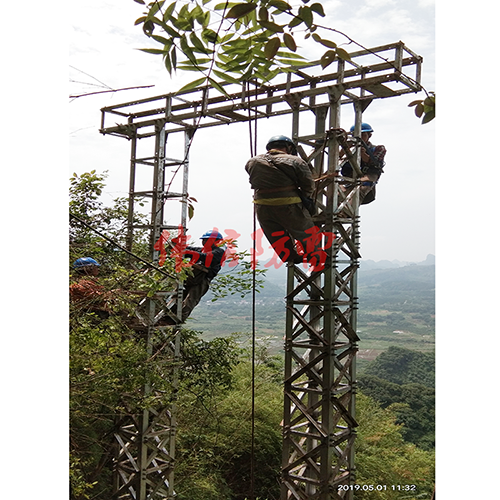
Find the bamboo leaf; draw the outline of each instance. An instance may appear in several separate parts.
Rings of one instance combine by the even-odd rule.
[[[201,35],[204,40],[211,43],[216,43],[220,40],[216,32],[211,29],[206,29],[204,30],[203,30]]]
[[[191,42],[195,48],[202,52],[206,53],[207,51],[206,47],[205,46],[202,41],[198,38],[194,32],[190,34],[190,38]]]
[[[170,57],[168,53],[166,55],[165,53],[164,63],[166,68],[170,75],[172,74],[172,66]]]
[[[202,24],[203,28],[207,28],[210,23],[211,15],[210,11],[207,11],[204,16],[204,19]]]
[[[276,24],[276,23],[268,21],[259,20],[258,23],[263,27],[275,33],[283,33],[284,31],[282,26]]]
[[[165,54],[165,51],[162,49],[155,49],[149,48],[145,48],[143,49],[139,49],[140,51],[145,52],[151,54],[157,54],[155,55],[161,54]]]
[[[206,82],[206,78],[204,77],[193,81],[189,83],[183,87],[178,91],[179,93],[184,91],[191,90],[197,88],[202,84]]]
[[[231,19],[238,19],[248,14],[253,11],[257,8],[257,3],[239,3],[230,8],[229,12],[225,16],[226,18]]]
[[[335,51],[331,50],[330,50],[326,52],[325,52],[321,58],[320,61],[322,68],[324,69],[328,66],[336,59],[337,55]]]
[[[315,3],[310,6],[310,9],[318,14],[322,17],[325,17],[325,14],[323,6],[321,3]]]
[[[208,78],[209,81],[214,88],[215,88],[220,92],[227,97],[229,97],[228,93],[225,90],[218,82],[211,78]]]
[[[166,22],[171,19],[171,18],[176,6],[176,2],[171,3],[169,6],[166,10],[163,17],[164,22]]]
[[[274,57],[277,53],[281,45],[281,40],[277,37],[270,39],[266,44],[264,50],[264,54],[267,59],[273,59]]]
[[[295,52],[297,48],[297,46],[294,39],[290,34],[286,33],[284,35],[284,42],[287,48],[293,52]]]
[[[169,40],[161,36],[156,35],[152,35],[151,39],[152,38],[156,41],[165,45],[172,45],[172,40]]]
[[[222,80],[228,83],[239,84],[240,82],[239,80],[230,76],[225,72],[217,71],[218,70],[213,70],[213,73]]]
[[[161,8],[165,2],[165,0],[160,0],[162,1],[155,1],[152,5],[148,13],[148,17],[150,18],[154,16]]]
[[[181,34],[173,29],[171,26],[167,25],[163,25],[164,30],[172,37],[175,38],[181,38]]]
[[[280,11],[283,12],[291,11],[292,9],[291,5],[284,1],[280,0],[271,0],[268,5],[274,7]]]
[[[173,46],[170,55],[173,68],[176,69],[177,67],[177,59],[176,48],[177,47]]]
[[[341,48],[337,48],[336,50],[337,56],[341,59],[346,61],[350,61],[351,60],[351,56],[350,55],[345,49]]]

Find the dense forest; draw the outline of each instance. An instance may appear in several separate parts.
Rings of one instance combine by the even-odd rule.
[[[159,349],[152,357],[143,337],[130,326],[138,299],[160,287],[174,286],[173,280],[153,270],[147,271],[140,261],[131,262],[130,256],[80,222],[84,222],[104,233],[119,245],[123,243],[126,220],[124,199],[118,199],[113,207],[106,208],[99,202],[106,176],[91,172],[72,179],[70,209],[79,219],[72,219],[70,230],[70,262],[84,256],[95,257],[101,264],[100,276],[96,279],[103,291],[99,300],[105,300],[107,316],[99,316],[91,304],[70,304],[70,479],[72,500],[102,500],[111,498],[112,486],[113,433],[117,425],[117,416],[124,412],[139,413],[145,407],[162,407],[176,400],[178,421],[175,485],[178,500],[245,500],[250,495],[251,427],[251,379],[252,367],[247,334],[236,328],[229,334],[208,335],[187,325],[181,332],[180,387],[175,391],[166,373],[172,360]],[[434,484],[433,381],[434,365],[432,353],[390,346],[367,364],[359,378],[356,455],[357,485],[388,485],[383,491],[355,491],[355,500],[389,500],[430,498]],[[281,459],[281,440],[283,356],[270,339],[260,337],[257,346],[255,373],[255,494],[261,500],[278,500]],[[138,256],[146,256],[147,240],[139,233],[133,249]],[[240,296],[249,290],[248,276],[243,273],[235,277]],[[145,395],[143,389],[146,381],[155,387],[155,399]],[[415,485],[414,490],[401,492],[390,485]],[[175,267],[166,260],[164,270],[173,273]],[[231,278],[221,284],[231,294]],[[70,283],[78,280],[70,269]]]

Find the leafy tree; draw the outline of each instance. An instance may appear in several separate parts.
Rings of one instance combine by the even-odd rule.
[[[328,49],[322,57],[322,67],[326,67],[338,57],[349,59],[348,53],[331,40],[324,39],[317,34],[318,27],[314,22],[316,16],[325,17],[323,5],[318,2],[296,8],[282,0],[266,0],[254,2],[225,2],[219,3],[205,0],[201,6],[198,2],[173,2],[168,7],[164,1],[156,1],[149,4],[146,15],[137,19],[136,24],[142,24],[145,35],[161,45],[162,49],[142,49],[147,52],[162,55],[168,72],[178,69],[201,72],[205,76],[189,85],[194,86],[209,83],[223,91],[213,76],[230,83],[253,80],[268,81],[282,71],[288,71],[290,64],[299,65],[305,59],[297,53],[297,43],[294,37],[294,30],[303,31],[306,39],[310,38]],[[161,35],[154,33],[157,28],[161,30]],[[134,0],[138,3],[145,4],[144,0]]]
[[[109,317],[104,319],[92,311],[92,304],[72,302],[70,307],[70,479],[72,500],[111,498],[111,465],[114,442],[113,434],[119,423],[120,414],[138,414],[145,408],[169,406],[173,393],[170,376],[166,376],[173,362],[167,350],[161,350],[166,339],[157,331],[151,339],[156,354],[152,357],[139,330],[133,328],[134,312],[140,299],[158,289],[167,290],[176,286],[174,259],[166,259],[163,269],[170,277],[156,270],[149,271],[147,266],[141,267],[148,255],[149,244],[144,233],[138,232],[134,247],[138,260],[130,262],[130,256],[121,252],[118,245],[123,245],[123,235],[127,217],[127,210],[123,199],[117,199],[112,207],[104,207],[100,199],[106,175],[93,172],[71,177],[70,196],[70,209],[73,216],[70,226],[70,262],[82,256],[92,256],[100,262],[102,272],[98,279],[99,292],[98,300],[105,302]],[[214,387],[228,387],[231,382],[230,373],[236,363],[236,351],[229,339],[215,339],[210,342],[202,341],[196,333],[184,330],[181,335],[181,362],[180,379],[185,388],[201,402]],[[146,382],[155,389],[154,399],[143,392]],[[241,292],[250,278],[245,274],[238,285]],[[179,278],[184,278],[186,271],[182,269]],[[231,288],[231,281],[227,280],[225,286]],[[141,220],[142,214],[136,214],[136,220]],[[76,281],[78,276],[71,276],[71,281]]]
[[[435,359],[433,354],[414,351],[395,346],[391,346],[377,357],[374,361],[369,364],[365,370],[365,374],[372,375],[399,385],[412,383],[416,383],[431,387],[435,387]]]
[[[125,253],[119,251],[118,246],[114,245],[97,233],[94,229],[103,234],[121,246],[125,246],[125,238],[128,219],[128,199],[123,197],[116,198],[112,206],[105,206],[101,199],[107,176],[107,171],[101,174],[93,170],[79,175],[74,173],[70,180],[70,199],[69,203],[70,215],[70,257],[72,261],[79,257],[90,255],[99,262],[112,266],[118,264],[124,264],[130,260]],[[148,257],[148,234],[144,231],[136,231],[133,250],[140,257]],[[133,224],[147,224],[146,217],[140,213],[135,213]]]
[[[181,393],[179,403],[176,482],[179,500],[243,500],[250,495],[251,447],[251,366],[248,350],[240,351],[239,363],[231,373],[232,384],[224,388],[217,387],[210,399],[205,399],[201,406],[199,398],[188,392]],[[257,355],[255,398],[255,494],[262,499],[274,500],[279,498],[279,482],[281,459],[281,434],[282,402],[281,371],[280,361],[267,354],[264,349]]]
[[[360,374],[359,379],[359,386],[362,392],[377,401],[382,408],[390,408],[396,416],[396,424],[402,424],[400,431],[405,441],[411,442],[423,449],[433,450],[435,441],[435,390],[418,383],[399,385],[371,375]]]
[[[215,387],[200,405],[200,398],[191,391],[181,391],[179,401],[176,483],[179,500],[242,500],[249,497],[251,456],[251,366],[248,350],[242,350],[239,356],[239,363],[231,373],[232,384]],[[371,398],[361,393],[357,396],[357,419],[360,425],[357,429],[356,453],[357,485],[381,484],[389,487],[384,491],[357,491],[354,496],[358,500],[400,500],[403,492],[391,489],[392,484],[415,484],[416,488],[414,495],[406,498],[429,498],[433,488],[434,454],[404,441],[401,431],[402,427],[396,423],[396,416],[391,408],[383,409]],[[282,371],[282,358],[270,355],[265,345],[258,345],[256,351],[255,446],[255,495],[264,500],[279,500],[279,478],[281,461]]]
[[[387,489],[379,491],[367,491],[359,490],[354,493],[355,500],[399,500],[403,498],[414,500],[421,498],[430,498],[433,490],[434,478],[434,456],[432,452],[420,449],[414,445],[404,441],[400,431],[401,427],[396,424],[396,417],[390,409],[381,409],[374,400],[363,394],[358,394],[357,401],[357,420],[359,424],[356,445],[356,455],[357,485],[386,485]],[[415,485],[415,492],[403,492],[392,488],[392,485]]]
[[[141,25],[145,34],[161,48],[142,48],[147,53],[162,55],[167,70],[171,75],[174,70],[194,71],[204,75],[185,86],[183,90],[205,85],[211,85],[226,94],[221,83],[268,82],[280,73],[291,71],[309,61],[298,52],[301,41],[297,41],[297,36],[303,36],[303,40],[311,40],[323,48],[324,52],[319,61],[323,70],[337,59],[349,60],[351,55],[330,38],[332,33],[340,34],[351,43],[363,47],[347,35],[329,26],[320,25],[317,21],[326,16],[324,3],[304,0],[296,7],[283,0],[251,0],[240,2],[220,2],[206,0],[202,2],[178,1],[169,4],[163,0],[155,0],[147,5],[145,14],[136,20],[136,25]],[[426,92],[428,98],[409,104],[416,107],[417,116],[424,116],[422,123],[433,120],[435,111],[435,94]],[[146,5],[145,0],[133,0],[139,4]]]

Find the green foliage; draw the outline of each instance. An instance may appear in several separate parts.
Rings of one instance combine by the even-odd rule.
[[[434,454],[429,451],[422,450],[412,444],[404,442],[400,429],[396,423],[394,414],[388,409],[382,409],[369,397],[359,393],[357,400],[357,420],[359,424],[356,446],[357,485],[387,485],[387,489],[383,491],[356,491],[355,500],[400,500],[403,492],[391,489],[391,485],[416,485],[415,495],[404,496],[409,499],[415,499],[424,494],[423,498],[430,498],[433,490],[434,478]]]
[[[198,397],[188,391],[180,391],[179,406],[177,453],[176,486],[180,500],[242,500],[249,498],[251,447],[251,367],[248,350],[242,350],[239,357],[240,362],[231,373],[232,383],[228,386],[220,386],[211,391],[211,398],[205,398],[200,406]],[[396,416],[392,408],[382,409],[374,400],[363,394],[357,394],[357,419],[359,423],[356,446],[357,484],[416,484],[415,498],[425,493],[429,499],[433,486],[434,454],[404,441],[401,433],[402,427],[396,423]],[[270,355],[266,344],[258,344],[256,349],[255,450],[256,496],[265,500],[279,500],[279,480],[281,456],[282,379],[282,358]],[[386,492],[356,492],[355,500],[399,500],[402,493],[389,488]]]
[[[371,375],[378,377],[399,385],[413,383],[423,384],[428,387],[435,387],[435,358],[433,354],[418,352],[394,346],[390,346],[386,351],[382,353],[366,368],[365,373]]]
[[[435,441],[435,389],[419,384],[410,384],[398,385],[374,376],[361,374],[358,380],[361,391],[379,403],[382,408],[390,408],[396,416],[398,424],[402,424],[400,431],[405,441],[413,443],[423,449],[433,450]]]
[[[91,256],[100,263],[106,277],[102,277],[100,281],[106,281],[109,290],[115,290],[119,287],[129,290],[138,290],[151,294],[157,290],[172,289],[175,285],[174,280],[165,279],[165,275],[155,272],[144,273],[144,264],[130,256],[91,229],[94,228],[122,247],[126,246],[125,238],[127,233],[128,215],[128,202],[126,198],[116,198],[112,207],[105,207],[100,198],[105,187],[106,172],[99,174],[94,170],[79,176],[75,173],[70,179],[70,212],[78,218],[70,218],[70,262],[74,262],[78,257]],[[236,252],[231,255],[232,262],[228,265],[230,272],[216,276],[211,285],[213,300],[235,294],[245,297],[252,289],[252,266],[247,252]],[[147,231],[135,230],[132,245],[132,252],[142,259],[151,260],[150,243]],[[191,271],[188,266],[177,266],[175,256],[170,255],[162,265],[163,270],[173,276],[177,274],[183,280]],[[265,270],[256,268],[256,291],[263,288],[263,277]],[[136,212],[133,216],[133,225],[148,224],[146,216]],[[190,216],[194,215],[193,203],[197,200],[191,196],[188,200],[188,209]],[[236,248],[237,241],[231,241],[232,246]],[[232,266],[233,262],[238,262],[238,266]],[[84,225],[80,221],[88,224],[91,228]]]
[[[408,106],[411,107],[415,107],[415,114],[418,118],[422,118],[422,125],[431,121],[435,118],[436,104],[436,100],[435,93],[431,92],[425,99],[412,101]]]
[[[154,357],[150,352],[143,337],[127,327],[127,323],[114,316],[102,321],[93,314],[72,308],[70,318],[70,422],[71,454],[70,478],[75,498],[84,498],[91,493],[91,498],[109,498],[111,494],[111,464],[114,441],[113,433],[119,424],[119,415],[137,415],[145,408],[161,408],[171,405],[172,397],[176,394],[171,383],[172,359],[168,349],[162,347],[172,341],[159,334],[152,338]],[[227,389],[231,384],[231,372],[237,361],[237,350],[232,339],[215,339],[210,342],[202,341],[195,332],[181,331],[181,366],[180,375],[183,392],[192,396],[197,403],[202,405],[214,391]],[[143,391],[147,384],[154,389],[151,395]]]
[[[124,264],[128,258],[113,245],[78,220],[83,221],[113,240],[121,246],[125,245],[128,210],[128,200],[122,197],[114,199],[114,204],[110,207],[104,206],[100,198],[105,187],[106,172],[100,174],[93,170],[80,176],[75,173],[70,179],[70,198],[69,205],[70,213],[79,218],[70,218],[70,258],[74,260],[79,257],[91,256],[101,263],[108,263],[112,266],[118,264]],[[147,236],[145,231],[136,231],[134,240],[133,251],[142,257],[147,257]],[[144,214],[136,213],[134,217],[134,224],[143,224],[147,222]]]
[[[330,40],[319,37],[315,32],[319,29],[330,29],[316,24],[317,17],[325,17],[323,5],[317,2],[310,5],[293,6],[282,0],[266,0],[217,3],[211,0],[203,0],[202,4],[184,1],[174,2],[167,6],[164,1],[155,1],[148,4],[145,14],[136,20],[136,25],[142,25],[144,33],[161,47],[156,49],[141,49],[148,53],[162,55],[166,69],[170,74],[177,69],[200,72],[205,76],[185,86],[182,90],[188,90],[204,84],[211,85],[225,93],[224,89],[213,76],[217,76],[221,82],[232,83],[243,81],[268,82],[280,72],[290,71],[290,65],[299,66],[305,63],[304,57],[298,54],[297,32],[302,32],[305,40],[309,38],[318,43],[329,48],[321,60],[323,69],[337,59],[350,59],[349,54]]]
[[[238,294],[242,299],[253,290],[253,265],[249,257],[247,251],[237,253],[237,267],[229,267],[231,271],[224,273],[219,273],[212,282],[210,289],[213,296],[212,301],[232,295]],[[266,270],[259,268],[258,262],[255,269],[256,276],[255,283],[255,289],[258,294],[264,287],[264,279]]]
[[[210,400],[205,399],[203,405],[199,405],[199,398],[188,392],[181,392],[179,403],[177,454],[176,486],[180,500],[241,500],[249,496],[251,457],[251,369],[247,351],[241,351],[240,362],[231,373],[232,381],[230,386],[215,388]],[[280,364],[261,349],[256,367],[255,408],[255,479],[256,495],[267,500],[279,499],[279,480],[281,457],[281,439],[282,389],[278,379],[282,373]]]
[[[169,346],[172,340],[165,332],[153,332],[148,347],[141,330],[131,328],[139,301],[158,290],[169,290],[176,286],[176,281],[156,272],[141,268],[141,262],[135,260],[81,222],[86,222],[113,241],[123,243],[128,210],[123,200],[119,198],[112,207],[104,207],[100,200],[105,184],[106,175],[93,172],[71,177],[70,198],[70,210],[77,217],[70,221],[70,263],[82,256],[92,256],[101,263],[100,276],[84,277],[93,281],[99,292],[86,303],[72,302],[70,308],[70,481],[73,500],[110,498],[112,493],[111,463],[116,430],[122,415],[137,415],[145,408],[163,408],[170,405],[175,392],[172,386],[171,372],[173,360]],[[237,349],[231,339],[215,339],[211,342],[203,341],[195,332],[183,331],[181,337],[180,382],[185,390],[201,405],[211,397],[212,392],[230,388],[232,381],[230,373],[237,362]],[[147,259],[149,244],[139,231],[133,248]],[[164,267],[174,274],[174,259],[167,259]],[[109,317],[98,316],[94,308],[106,311]],[[82,276],[72,275],[71,282],[76,283]],[[145,392],[145,386],[151,387],[151,392]],[[229,279],[225,286],[232,287]]]
[[[374,399],[384,408],[388,407],[392,409],[397,418],[397,423],[402,424],[401,433],[405,440],[413,443],[424,449],[430,450],[434,448],[435,438],[435,355],[391,346],[366,367],[364,373],[359,376],[359,384],[362,391]]]

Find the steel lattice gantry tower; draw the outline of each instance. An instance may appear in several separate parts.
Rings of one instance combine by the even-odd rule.
[[[136,310],[137,321],[132,326],[146,341],[148,354],[151,358],[159,353],[166,362],[161,375],[171,381],[173,399],[169,405],[152,405],[138,414],[126,410],[118,416],[115,434],[115,458],[113,476],[113,498],[124,500],[132,499],[137,500],[170,499],[176,498],[173,486],[176,424],[175,411],[175,394],[177,389],[178,365],[180,346],[180,331],[178,325],[172,328],[159,326],[159,322],[172,302],[177,302],[177,312],[182,310],[182,287],[178,279],[176,290],[172,291],[172,279],[167,279],[168,285],[142,300]],[[149,233],[151,262],[158,266],[161,252],[157,243],[164,230],[185,230],[187,217],[187,195],[189,156],[188,152],[192,132],[187,128],[184,133],[184,143],[177,159],[167,157],[165,153],[168,137],[161,121],[146,129],[132,126],[122,132],[130,141],[131,149],[127,241],[126,246],[129,253],[134,251],[134,234],[142,229]],[[174,226],[165,224],[165,205],[168,200],[177,200],[181,202],[178,218],[179,224]],[[135,216],[138,204],[147,204],[151,215],[148,224],[139,223]],[[147,381],[144,388],[144,396],[156,397],[154,387]],[[151,183],[151,189],[142,189],[137,186],[139,179]],[[179,189],[176,193],[169,189],[176,177]]]
[[[311,75],[320,69],[318,62],[292,70],[287,76],[251,90],[247,84],[225,86],[228,96],[208,87],[149,98],[103,108],[101,132],[127,138],[156,137],[156,143],[166,144],[166,138],[178,132],[184,132],[186,145],[196,130],[220,125],[291,114],[291,132],[300,154],[312,167],[317,183],[317,201],[320,213],[316,216],[317,228],[323,236],[323,267],[313,272],[301,266],[289,266],[287,277],[284,394],[282,483],[281,499],[311,500],[352,499],[352,490],[338,488],[355,482],[354,449],[356,421],[355,409],[357,334],[357,271],[359,264],[359,191],[358,142],[363,112],[374,99],[386,98],[419,91],[422,59],[400,42],[351,53],[351,61],[336,61],[336,69],[332,73]],[[163,203],[170,197],[180,199],[185,210],[187,191],[187,156],[188,145],[183,159],[176,164],[186,165],[184,187],[181,193],[165,192],[163,182],[154,184],[151,196],[157,203],[156,212],[163,210]],[[349,142],[340,127],[341,108],[347,104],[354,106],[356,129]],[[149,478],[152,493],[148,497],[133,496],[121,498],[169,498],[173,491],[172,479],[167,489],[154,487],[154,482],[164,480],[154,472]],[[349,157],[355,173],[352,179],[343,178],[339,171],[340,150]],[[166,226],[151,222],[152,242]],[[131,173],[130,210],[136,196]],[[131,172],[138,161],[133,144]],[[111,126],[104,125],[108,118],[122,122]],[[129,233],[134,230],[131,211]],[[169,446],[174,450],[173,435]]]

